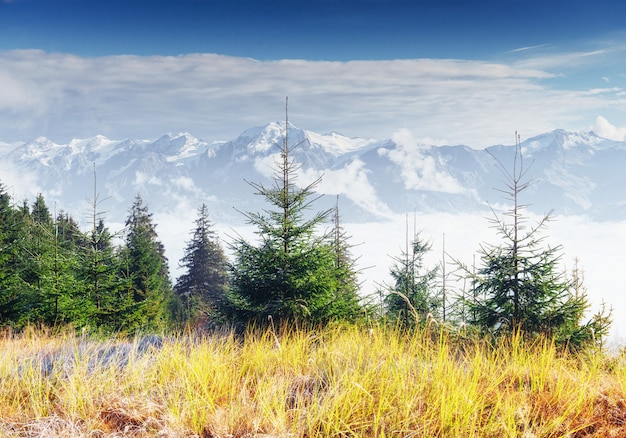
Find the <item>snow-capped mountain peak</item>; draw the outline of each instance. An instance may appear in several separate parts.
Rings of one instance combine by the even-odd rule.
[[[33,162],[38,161],[44,165],[48,165],[49,161],[61,150],[66,146],[56,144],[49,139],[43,136],[17,146],[16,148],[9,152],[12,160],[21,160]]]
[[[275,122],[271,122],[264,126],[248,129],[241,134],[233,143],[241,146],[245,146],[245,151],[251,154],[266,153],[274,148],[277,152],[283,145],[285,133],[285,123]],[[294,127],[292,124],[289,124],[289,132],[293,131]]]
[[[167,161],[172,162],[188,158],[193,157],[206,151],[209,146],[207,142],[199,139],[187,132],[182,132],[175,134],[167,134],[150,143],[146,144],[147,151],[161,154],[165,156]]]
[[[537,151],[549,149],[563,151],[580,148],[587,149],[596,149],[601,145],[608,141],[592,132],[580,132],[576,133],[566,131],[561,129],[557,129],[548,133],[543,134],[524,141],[521,144],[523,154],[530,155]]]
[[[67,144],[71,149],[76,152],[89,151],[95,151],[107,148],[120,142],[117,141],[108,139],[108,138],[102,135],[97,135],[91,138],[83,139],[73,139]]]
[[[334,131],[327,134],[318,134],[312,131],[305,131],[306,136],[310,141],[311,143],[321,145],[326,152],[335,156],[339,156],[343,154],[364,149],[370,146],[380,144],[380,141],[372,139],[350,138]]]
[[[207,142],[185,132],[165,135],[155,140],[111,140],[103,136],[72,140],[67,145],[57,144],[44,137],[20,144],[2,144],[0,155],[3,164],[30,176],[40,187],[49,188],[55,200],[68,211],[80,211],[95,164],[104,198],[109,196],[117,200],[114,216],[124,214],[138,192],[142,193],[155,210],[164,209],[170,211],[182,202],[189,207],[209,200],[216,203],[216,215],[233,218],[232,207],[250,203],[251,189],[244,180],[267,181],[285,138],[285,122],[271,122],[266,125],[245,130],[235,140]],[[335,132],[320,134],[289,124],[288,139],[292,158],[302,165],[298,179],[303,183],[324,175],[319,191],[325,194],[347,194],[352,205],[343,210],[353,218],[376,217],[392,211],[428,210],[456,211],[481,209],[499,196],[493,189],[502,185],[502,176],[494,156],[505,166],[512,162],[514,145],[492,147],[487,150],[475,150],[465,146],[424,146],[350,137]],[[626,143],[606,140],[593,133],[575,133],[556,130],[521,142],[523,154],[533,163],[528,175],[539,182],[532,188],[535,198],[530,202],[540,210],[555,209],[562,213],[588,214],[600,217],[626,215],[625,199],[621,194],[626,181],[621,165],[626,161]]]

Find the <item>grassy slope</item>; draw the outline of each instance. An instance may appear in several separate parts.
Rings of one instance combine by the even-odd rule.
[[[181,337],[154,344],[137,341],[90,341],[70,335],[50,335],[34,331],[0,338],[0,436],[60,436],[73,437],[166,436],[177,437],[312,436],[534,437],[626,436],[626,365],[619,359],[610,359],[599,353],[582,357],[561,356],[548,341],[526,345],[516,336],[493,347],[429,331],[408,336],[389,330],[343,326],[314,331],[293,331],[276,335],[270,331],[237,339],[233,336],[217,336],[194,341]]]

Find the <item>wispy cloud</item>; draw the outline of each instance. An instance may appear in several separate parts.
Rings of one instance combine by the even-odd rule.
[[[611,88],[595,88],[584,91],[583,93],[589,95],[596,95],[608,93],[616,94],[621,93],[622,89],[617,87],[613,87]]]
[[[537,58],[514,64],[448,59],[427,59],[384,61],[325,62],[299,60],[265,61],[208,54],[193,54],[177,56],[113,56],[93,58],[34,50],[0,52],[0,115],[4,123],[0,127],[0,139],[6,141],[24,140],[43,135],[62,143],[73,137],[88,137],[99,134],[118,139],[130,137],[152,139],[168,132],[187,131],[208,140],[226,140],[234,138],[244,129],[280,119],[284,113],[284,95],[290,98],[290,118],[297,126],[319,132],[339,131],[347,135],[385,139],[401,129],[407,129],[417,137],[479,147],[504,142],[516,129],[528,136],[557,128],[572,129],[588,126],[608,106],[615,108],[623,104],[611,93],[588,95],[584,91],[552,88],[559,77],[547,67],[547,60]],[[564,55],[552,64],[563,65],[568,57]]]
[[[548,45],[546,44],[541,44],[539,45],[527,46],[514,49],[509,52],[514,53],[515,53],[531,51],[548,47]]]
[[[606,56],[613,56],[626,50],[626,47],[620,46],[612,46],[607,48],[585,51],[577,51],[545,54],[537,56],[532,56],[514,63],[520,68],[544,70],[562,68],[568,68],[596,62],[600,62],[600,58]]]

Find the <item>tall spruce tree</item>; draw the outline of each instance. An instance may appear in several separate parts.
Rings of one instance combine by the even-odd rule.
[[[22,289],[22,280],[20,276],[20,256],[24,251],[20,248],[22,240],[20,237],[23,233],[23,222],[20,216],[11,204],[11,198],[4,185],[0,182],[0,325],[16,324],[24,317],[26,301]]]
[[[16,267],[21,281],[20,292],[27,308],[20,324],[28,322],[53,326],[71,323],[80,326],[85,324],[88,315],[80,301],[82,289],[78,275],[79,261],[77,255],[82,236],[77,224],[72,218],[62,212],[57,217],[53,218],[43,196],[39,193],[29,213],[25,203],[19,214],[23,221],[24,226],[21,232],[20,256],[17,260]]]
[[[543,334],[554,337],[557,342],[575,347],[594,341],[599,341],[608,333],[610,318],[604,314],[597,314],[584,324],[582,318],[589,305],[585,294],[580,293],[580,279],[570,280],[559,268],[562,246],[551,247],[543,245],[544,239],[541,233],[552,218],[552,212],[545,215],[534,225],[528,225],[529,219],[524,213],[525,206],[520,203],[520,196],[530,185],[524,165],[519,139],[516,134],[516,146],[512,171],[508,170],[498,161],[507,181],[505,189],[501,190],[512,204],[505,214],[510,220],[503,219],[492,209],[494,217],[490,222],[501,238],[499,245],[486,244],[481,247],[480,254],[483,266],[475,273],[465,269],[472,281],[471,299],[467,302],[473,323],[498,333],[519,330],[526,334]]]
[[[36,296],[33,284],[36,280],[36,266],[37,252],[33,251],[34,242],[33,235],[34,224],[30,212],[30,207],[26,198],[20,206],[15,207],[5,230],[9,230],[7,245],[4,249],[11,255],[5,260],[5,265],[11,272],[10,283],[14,291],[14,295],[17,299],[17,305],[10,320],[12,324],[20,327],[26,324],[39,321],[35,316],[37,309],[37,300],[40,298]]]
[[[114,236],[105,225],[104,220],[100,217],[95,227],[86,236],[87,244],[82,252],[81,276],[85,294],[91,306],[91,320],[94,325],[105,331],[117,331],[123,329],[125,319],[125,315],[129,313],[133,302],[123,291],[123,283],[120,277],[120,260],[112,243]]]
[[[83,327],[89,324],[91,315],[91,304],[87,296],[84,292],[84,286],[80,277],[80,270],[81,264],[80,253],[85,243],[84,236],[75,220],[68,214],[61,211],[57,216],[54,222],[53,248],[54,248],[50,274],[51,278],[46,291],[53,302],[53,315],[47,323],[53,325],[72,323],[77,327]]]
[[[125,244],[121,252],[121,274],[125,279],[126,294],[125,299],[121,300],[122,307],[126,308],[121,329],[126,331],[141,330],[160,330],[172,323],[172,309],[175,302],[169,277],[169,271],[163,245],[158,239],[155,225],[152,220],[152,215],[139,194],[131,207],[126,223],[126,233]]]
[[[21,210],[24,223],[23,243],[21,248],[24,252],[20,259],[19,273],[23,283],[22,292],[27,302],[27,322],[53,325],[57,319],[58,305],[58,298],[55,283],[54,269],[56,258],[55,249],[55,230],[52,216],[43,196],[39,194],[29,210],[26,200]]]
[[[124,316],[129,313],[133,302],[122,290],[122,282],[120,276],[120,259],[113,245],[113,239],[117,236],[110,232],[104,221],[104,212],[99,209],[102,202],[97,191],[97,175],[94,163],[93,198],[89,200],[90,207],[91,231],[85,234],[85,244],[82,254],[82,269],[81,274],[84,285],[85,293],[92,305],[92,322],[102,331],[117,331],[123,328]]]
[[[43,226],[52,226],[53,222],[53,218],[47,205],[43,194],[39,193],[36,198],[31,208],[30,213],[34,223]]]
[[[336,253],[332,240],[326,234],[316,235],[318,226],[330,217],[332,210],[320,211],[307,217],[305,213],[317,198],[312,195],[319,179],[303,188],[297,186],[294,182],[299,165],[290,157],[291,147],[288,139],[289,123],[286,115],[284,141],[282,145],[278,145],[280,152],[272,187],[266,187],[261,184],[250,183],[258,195],[262,195],[274,209],[259,213],[246,213],[247,221],[258,228],[256,233],[259,239],[257,245],[239,237],[232,245],[234,257],[231,285],[228,296],[231,308],[239,322],[255,321],[262,324],[267,322],[270,317],[276,322],[295,321],[302,323],[319,323],[334,319],[354,316],[336,312],[338,307],[346,308],[341,301],[353,299],[344,292],[342,283],[347,280],[336,267]]]
[[[175,291],[181,300],[184,314],[184,319],[191,324],[210,323],[215,323],[219,315],[219,309],[223,307],[228,281],[228,265],[226,257],[208,216],[209,214],[207,204],[203,204],[198,210],[198,216],[195,222],[196,226],[191,239],[187,244],[180,265],[185,271],[177,280]]]

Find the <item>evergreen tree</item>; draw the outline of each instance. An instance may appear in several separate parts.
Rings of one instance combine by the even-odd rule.
[[[43,196],[39,193],[29,212],[25,204],[20,213],[24,226],[21,231],[20,251],[22,255],[17,259],[16,268],[21,280],[20,293],[25,301],[25,312],[21,322],[39,323],[52,326],[73,322],[78,326],[83,325],[87,316],[77,301],[82,290],[77,274],[80,265],[77,248],[80,243],[82,236],[77,224],[72,218],[62,212],[56,219],[52,217]]]
[[[122,283],[118,275],[120,271],[120,261],[112,243],[113,236],[105,225],[103,219],[99,219],[97,224],[87,236],[87,244],[82,253],[82,264],[81,277],[83,281],[86,299],[91,307],[91,322],[102,329],[113,331],[122,330],[125,319],[125,315],[130,311],[131,300],[122,291]]]
[[[8,272],[6,279],[7,289],[15,300],[9,319],[10,323],[20,327],[27,323],[37,321],[34,316],[36,308],[35,291],[31,281],[35,278],[34,273],[36,265],[36,258],[32,248],[33,244],[33,223],[28,202],[24,200],[22,204],[14,209],[7,217],[7,222],[3,224],[6,240],[2,252],[7,256],[2,263]]]
[[[333,304],[332,314],[339,318],[347,320],[352,320],[363,311],[360,302],[359,293],[360,285],[358,279],[358,271],[356,267],[356,259],[354,259],[351,251],[353,246],[350,242],[350,237],[341,224],[339,209],[339,195],[337,195],[336,203],[334,211],[334,227],[330,235],[331,243],[334,254],[334,261],[335,275],[337,279],[338,285],[337,295],[340,299],[335,300]]]
[[[20,277],[23,282],[21,290],[27,307],[25,316],[29,322],[53,325],[56,319],[56,313],[58,301],[54,287],[55,279],[53,271],[56,259],[55,249],[55,231],[52,217],[44,199],[43,195],[39,194],[29,210],[26,200],[21,210],[24,223],[21,248],[23,252],[19,260],[19,267]]]
[[[31,216],[34,223],[40,226],[47,226],[51,227],[53,223],[53,219],[49,209],[42,194],[40,192],[34,202],[31,209]]]
[[[22,290],[22,281],[20,275],[20,256],[23,252],[20,247],[20,236],[23,232],[23,222],[19,213],[12,208],[10,198],[4,185],[0,182],[0,325],[14,324],[20,321],[25,315],[26,298]]]
[[[198,217],[195,222],[196,226],[193,232],[192,239],[187,244],[180,266],[186,270],[178,279],[175,287],[175,291],[182,301],[184,313],[184,319],[195,324],[201,322],[212,322],[216,320],[218,308],[223,307],[228,281],[227,261],[223,250],[215,233],[212,228],[213,226],[208,217],[208,207],[203,203],[198,212]]]
[[[335,248],[327,235],[316,235],[317,227],[330,216],[332,210],[317,212],[306,219],[305,214],[316,198],[311,198],[319,179],[302,189],[293,183],[299,166],[290,158],[290,148],[288,140],[289,123],[286,119],[284,142],[280,149],[280,156],[272,187],[266,187],[261,184],[250,183],[258,195],[262,196],[276,209],[258,213],[246,213],[247,221],[256,226],[259,243],[253,244],[240,237],[233,244],[234,262],[229,300],[238,320],[244,322],[253,320],[259,323],[266,323],[269,317],[278,322],[295,321],[306,323],[317,323],[352,315],[336,314],[337,308],[346,308],[341,301],[353,299],[343,292],[342,279],[338,274]]]
[[[407,232],[406,247],[400,256],[393,258],[393,264],[390,270],[390,274],[393,280],[393,284],[387,287],[387,294],[384,299],[385,309],[385,316],[391,321],[397,322],[403,326],[408,327],[427,322],[429,317],[439,317],[438,311],[442,305],[442,300],[433,293],[435,287],[434,283],[438,272],[438,268],[426,269],[424,265],[424,257],[431,249],[431,245],[422,239],[419,233],[415,233],[412,242],[408,238],[408,220],[407,223]]]
[[[84,234],[80,229],[78,222],[70,215],[62,210],[57,216],[55,224],[57,237],[61,246],[66,249],[75,251],[80,247],[84,247],[87,243]]]
[[[163,246],[158,239],[155,225],[152,221],[152,215],[144,204],[142,199],[138,194],[131,208],[125,224],[127,228],[125,243],[121,256],[122,272],[126,279],[126,296],[122,301],[128,306],[123,323],[124,329],[131,331],[137,329],[158,330],[170,325],[172,318],[173,294],[169,276],[169,272]]]
[[[540,333],[555,337],[558,342],[575,344],[592,339],[600,340],[608,331],[610,320],[606,315],[596,315],[587,324],[582,324],[583,315],[589,304],[585,294],[579,293],[581,285],[565,276],[558,268],[561,247],[544,247],[541,232],[552,218],[551,212],[543,216],[537,224],[528,227],[528,218],[524,213],[525,206],[520,203],[519,195],[531,185],[527,178],[518,140],[516,148],[512,172],[508,172],[504,166],[500,165],[507,178],[505,194],[513,204],[505,216],[511,217],[511,223],[501,219],[495,212],[491,222],[501,238],[500,245],[485,245],[481,247],[481,257],[483,265],[475,274],[470,275],[473,286],[470,296],[476,297],[468,301],[472,323],[496,332],[509,332],[520,329],[527,334]]]
[[[90,305],[84,293],[84,288],[79,273],[81,265],[80,254],[85,242],[77,222],[70,216],[62,211],[58,214],[53,226],[53,251],[49,275],[50,279],[45,288],[44,293],[49,296],[51,307],[50,311],[44,322],[50,325],[72,323],[77,327],[82,327],[88,324],[90,316]]]
[[[97,177],[94,164],[93,198],[89,201],[91,209],[90,216],[92,226],[90,232],[85,235],[86,242],[82,254],[82,266],[81,277],[84,283],[85,294],[92,308],[92,323],[101,330],[108,331],[119,331],[124,327],[125,315],[131,313],[130,308],[132,301],[127,294],[123,293],[122,288],[123,284],[118,274],[122,271],[120,265],[120,259],[113,245],[114,234],[110,232],[104,221],[104,213],[99,210],[101,202],[97,189]]]

